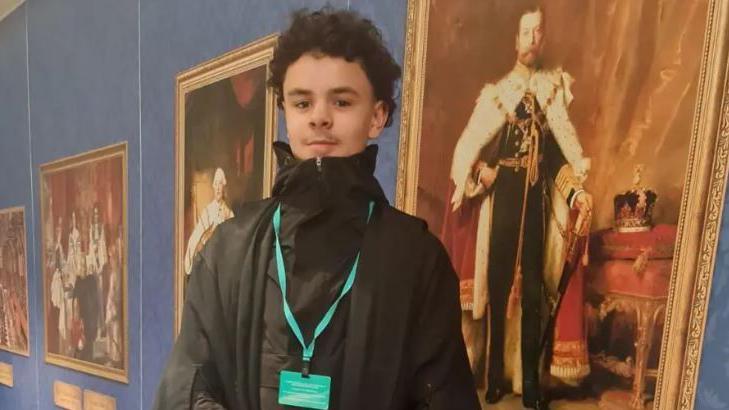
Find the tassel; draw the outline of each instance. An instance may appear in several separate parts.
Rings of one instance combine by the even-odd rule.
[[[514,315],[520,299],[521,292],[522,274],[520,265],[518,265],[514,277],[514,281],[512,285],[508,301],[507,310],[507,319],[511,319]]]
[[[528,172],[528,179],[531,186],[535,186],[538,181],[539,175],[539,129],[538,131],[536,120],[533,120],[531,124],[529,137],[531,141],[532,146],[529,152],[529,160],[527,172]]]
[[[585,237],[585,241],[582,258],[582,263],[585,267],[589,265],[589,248],[590,234],[591,222],[588,218],[587,225],[586,233]]]

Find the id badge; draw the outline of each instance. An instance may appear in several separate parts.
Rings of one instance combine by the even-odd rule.
[[[303,377],[300,372],[283,371],[280,374],[279,395],[278,404],[320,410],[328,410],[329,408],[331,381],[331,377],[311,374],[307,377]]]

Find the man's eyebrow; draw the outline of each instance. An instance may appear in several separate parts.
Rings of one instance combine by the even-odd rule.
[[[351,94],[355,96],[359,96],[361,94],[353,88],[348,86],[342,86],[340,87],[336,87],[329,90],[328,94],[338,95],[343,94]],[[311,90],[300,88],[295,88],[288,91],[286,95],[290,97],[299,96],[309,96],[313,95],[313,91]]]
[[[308,90],[300,88],[295,88],[291,90],[290,90],[285,94],[288,96],[308,96],[313,94],[312,90]]]
[[[329,91],[330,94],[354,94],[355,96],[359,96],[359,94],[354,88],[346,86],[341,86],[343,87],[338,87],[334,88]]]

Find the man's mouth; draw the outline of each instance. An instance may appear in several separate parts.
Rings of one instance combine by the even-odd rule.
[[[325,139],[316,139],[318,140],[314,140],[307,142],[307,145],[312,146],[323,146],[336,145],[337,142],[335,140]]]

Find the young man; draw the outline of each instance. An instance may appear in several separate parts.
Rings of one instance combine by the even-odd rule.
[[[400,69],[382,43],[381,35],[371,22],[349,12],[324,9],[313,13],[297,12],[289,29],[281,35],[271,66],[270,82],[285,116],[291,146],[278,142],[275,147],[280,167],[272,198],[245,205],[232,219],[221,224],[193,264],[179,336],[157,395],[156,409],[277,409],[285,408],[374,409],[479,409],[460,328],[458,281],[443,247],[428,231],[424,222],[391,208],[373,175],[378,147],[366,145],[390,124],[395,105],[393,96]]]

